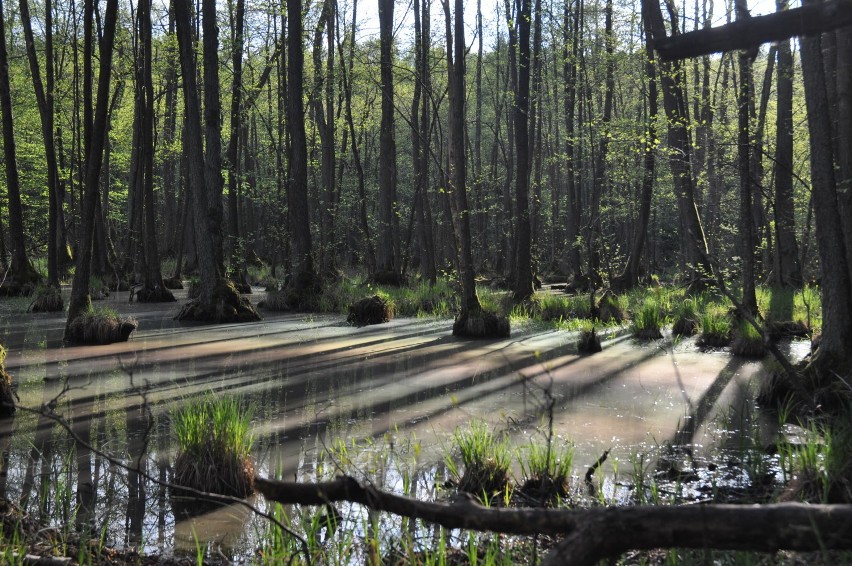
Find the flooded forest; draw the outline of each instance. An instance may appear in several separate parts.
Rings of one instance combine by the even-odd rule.
[[[651,564],[839,564],[852,558],[852,0],[168,0],[0,0],[0,487],[0,563],[13,565],[366,564],[372,565]]]

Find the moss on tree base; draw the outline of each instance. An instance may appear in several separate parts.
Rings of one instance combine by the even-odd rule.
[[[172,293],[164,286],[157,285],[153,287],[145,286],[135,292],[135,298],[138,303],[152,303],[175,302],[176,299]]]
[[[88,312],[77,316],[68,324],[64,338],[67,343],[82,345],[105,345],[120,342],[127,342],[131,333],[137,328],[138,323],[135,319],[129,318],[123,319],[111,314]]]
[[[453,325],[453,330],[452,334],[459,337],[485,339],[493,339],[506,338],[510,337],[510,324],[508,318],[499,316],[494,313],[483,311],[476,312],[462,312],[456,319]]]
[[[181,321],[190,321],[220,323],[237,322],[255,322],[263,319],[248,299],[240,296],[236,289],[230,282],[220,281],[214,290],[211,303],[202,303],[200,298],[194,299],[185,305],[174,319]]]
[[[28,312],[36,313],[43,312],[56,312],[64,310],[64,302],[61,295],[60,288],[50,286],[48,287],[43,287],[38,290],[34,299],[28,307]]]
[[[361,326],[379,324],[389,322],[395,315],[393,302],[378,295],[362,299],[350,306],[347,321],[350,324]]]

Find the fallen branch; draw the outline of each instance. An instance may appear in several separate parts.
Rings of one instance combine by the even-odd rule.
[[[577,510],[528,508],[513,509],[484,507],[468,498],[460,498],[450,503],[427,502],[386,492],[345,475],[333,481],[318,483],[301,483],[255,478],[255,486],[267,499],[284,504],[324,505],[336,502],[349,502],[361,504],[373,510],[426,521],[451,529],[464,529],[520,535],[567,535],[545,560],[545,564],[591,565],[604,558],[616,557],[631,549],[672,548],[703,548],[773,552],[779,550],[812,551],[830,549],[852,549],[852,505],[811,505],[792,503],[765,505],[700,505],[599,508]]]

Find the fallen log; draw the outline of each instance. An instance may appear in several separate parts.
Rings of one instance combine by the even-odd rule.
[[[676,60],[696,57],[712,53],[751,49],[768,42],[781,41],[794,37],[809,36],[852,25],[852,0],[827,0],[823,2],[762,16],[751,17],[720,26],[698,30],[655,40],[654,47],[662,60]]]
[[[812,505],[793,503],[758,505],[703,504],[680,506],[650,506],[577,509],[503,508],[485,507],[468,498],[458,498],[448,503],[427,502],[382,491],[371,485],[347,476],[329,482],[301,483],[255,478],[255,487],[266,499],[284,504],[321,505],[343,501],[361,504],[374,510],[426,521],[451,529],[462,529],[520,535],[543,534],[566,537],[555,546],[543,564],[592,565],[603,559],[616,557],[631,549],[674,548],[697,548],[770,552],[781,550],[808,551],[835,549],[852,549],[852,505]]]

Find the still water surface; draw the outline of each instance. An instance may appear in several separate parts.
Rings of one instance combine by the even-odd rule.
[[[128,305],[126,293],[116,293],[104,304],[138,318],[140,325],[128,343],[94,347],[63,347],[61,341],[64,315],[26,315],[20,303],[0,302],[0,341],[9,351],[6,365],[16,384],[21,406],[35,409],[52,404],[80,439],[157,479],[169,480],[175,451],[168,415],[178,406],[200,395],[236,396],[253,406],[257,472],[307,480],[327,478],[339,463],[387,488],[429,498],[446,474],[443,463],[455,429],[479,418],[510,435],[517,446],[541,439],[546,415],[545,389],[555,398],[553,426],[558,438],[575,444],[575,470],[579,475],[606,450],[612,450],[603,471],[610,479],[636,462],[636,454],[671,445],[688,448],[691,457],[700,458],[743,441],[738,432],[754,425],[753,394],[762,363],[734,358],[726,353],[699,353],[693,341],[638,343],[623,332],[604,337],[604,352],[589,357],[576,354],[576,334],[532,327],[514,328],[512,338],[498,341],[460,341],[451,336],[451,320],[397,319],[388,324],[362,328],[347,326],[342,316],[264,313],[266,321],[248,324],[208,326],[175,324],[176,305]],[[190,520],[176,520],[170,491],[144,476],[122,468],[77,445],[57,423],[32,412],[19,411],[14,420],[0,425],[3,474],[0,479],[1,492],[31,513],[55,524],[75,521],[92,523],[110,545],[139,545],[143,550],[194,553],[197,542],[216,541],[231,557],[250,556],[262,522],[241,506],[230,506]]]

